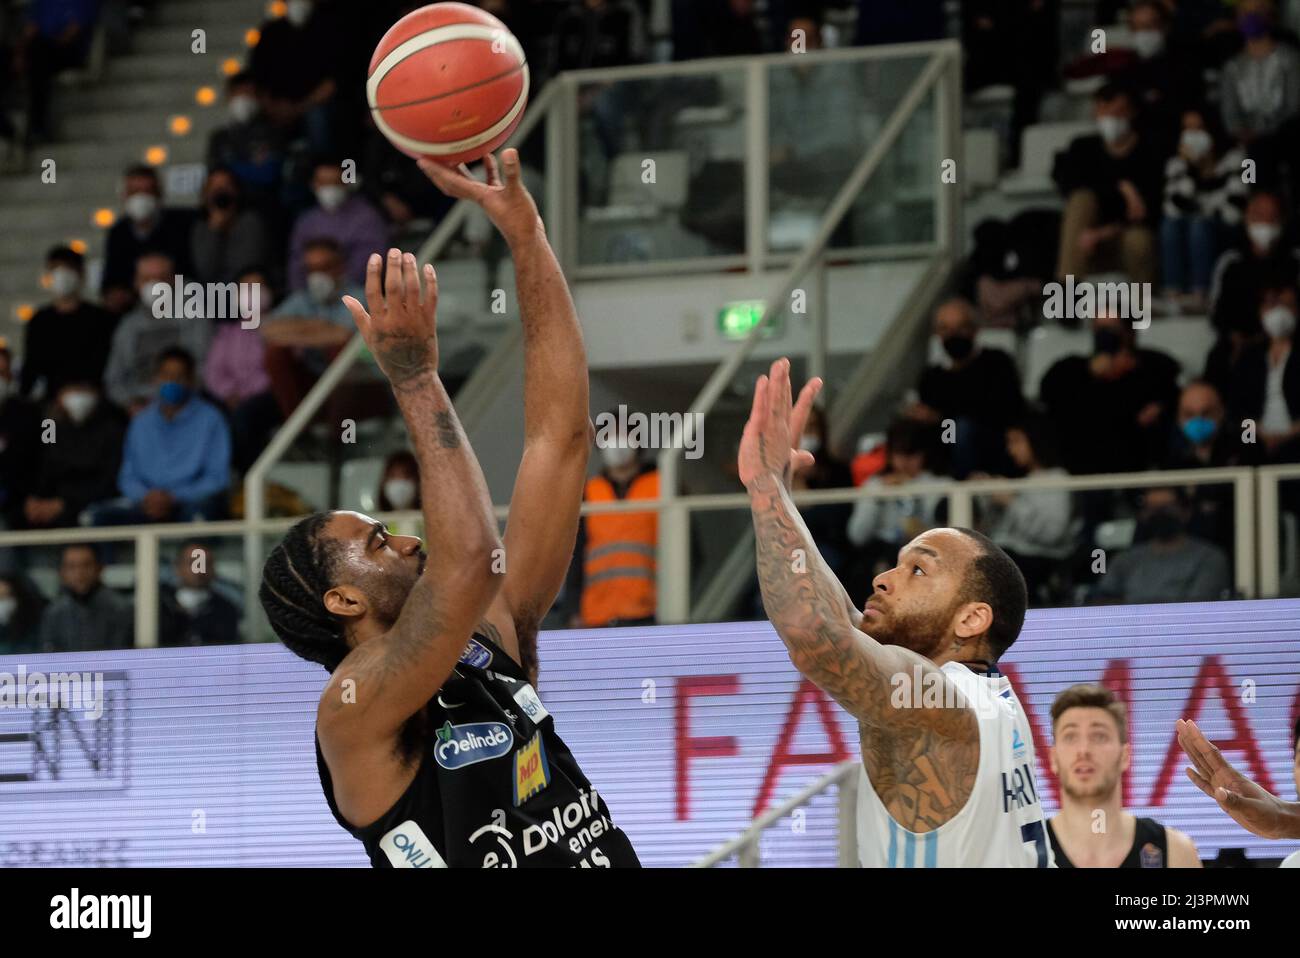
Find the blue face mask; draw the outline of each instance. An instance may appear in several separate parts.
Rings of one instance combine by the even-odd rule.
[[[159,398],[164,404],[173,405],[183,405],[191,396],[191,390],[183,384],[174,382],[167,382],[160,385],[159,390]]]
[[[1192,418],[1183,423],[1182,430],[1187,439],[1194,445],[1199,445],[1209,440],[1214,434],[1216,430],[1216,424],[1211,418],[1201,416]]]

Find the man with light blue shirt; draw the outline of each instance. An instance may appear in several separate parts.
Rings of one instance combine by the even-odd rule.
[[[172,521],[185,522],[222,518],[226,515],[231,449],[229,430],[223,415],[211,404],[195,395],[195,358],[188,352],[175,346],[160,353],[156,367],[157,397],[130,422],[117,484],[122,497],[92,506],[88,511],[89,524],[100,526]]]

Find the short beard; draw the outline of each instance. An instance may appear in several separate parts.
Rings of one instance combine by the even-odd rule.
[[[1086,790],[1082,790],[1072,785],[1064,775],[1060,779],[1061,788],[1068,796],[1076,801],[1081,801],[1104,799],[1113,793],[1119,780],[1119,775],[1112,775],[1103,778],[1095,787]]]
[[[891,615],[884,631],[866,629],[870,635],[882,644],[899,646],[931,659],[941,650],[953,609],[928,612],[915,612],[905,617]]]

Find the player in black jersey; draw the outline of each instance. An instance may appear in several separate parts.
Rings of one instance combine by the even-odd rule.
[[[525,336],[525,442],[503,538],[499,536],[483,476],[437,373],[436,276],[428,265],[420,276],[414,256],[390,249],[384,281],[382,256],[371,256],[366,279],[367,309],[350,296],[344,300],[399,402],[419,463],[428,555],[415,537],[390,535],[381,523],[352,511],[317,514],[295,525],[267,560],[260,596],[270,621],[286,647],[332,672],[319,703],[316,728],[318,769],[327,801],[340,824],[360,840],[377,867],[500,866],[634,866],[639,864],[631,845],[555,730],[555,723],[535,691],[537,628],[560,588],[572,555],[591,438],[585,349],[572,300],[532,199],[521,182],[518,153],[506,150],[499,170],[489,155],[486,184],[459,170],[421,161],[425,173],[448,195],[477,202],[503,235],[512,253]]]

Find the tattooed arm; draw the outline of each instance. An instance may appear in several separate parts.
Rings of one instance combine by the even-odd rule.
[[[900,647],[882,645],[861,631],[861,617],[820,555],[786,488],[790,467],[790,422],[801,423],[804,417],[791,407],[788,360],[777,360],[769,378],[761,377],[741,447],[740,474],[749,492],[756,537],[757,565],[765,609],[797,668],[860,721],[863,760],[875,789],[897,822],[914,831],[930,831],[953,817],[969,798],[978,764],[978,726],[971,708],[922,708],[921,692],[935,682],[946,688],[947,679],[931,661]],[[810,405],[816,390],[805,388],[799,403]]]

